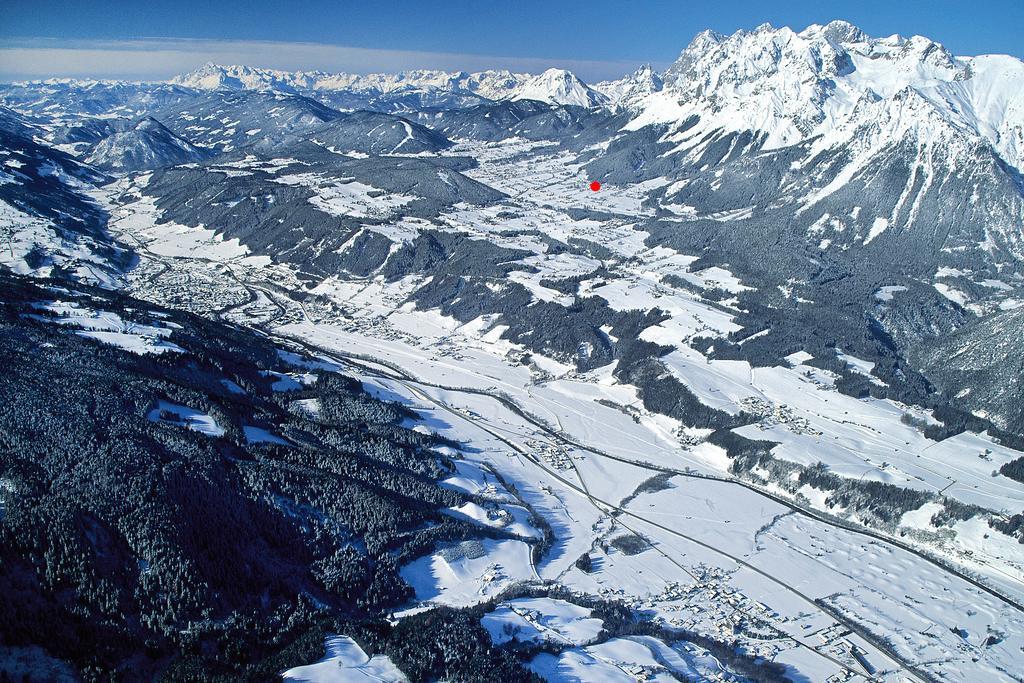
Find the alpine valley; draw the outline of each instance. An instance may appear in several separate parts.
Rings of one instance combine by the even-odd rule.
[[[958,57],[926,37],[873,37],[839,20],[798,31],[766,25],[728,36],[703,31],[663,73],[645,66],[621,80],[588,84],[569,71],[347,75],[210,64],[165,82],[53,80],[0,84],[0,507],[0,681],[351,681],[1024,681],[1024,62],[1009,56]]]

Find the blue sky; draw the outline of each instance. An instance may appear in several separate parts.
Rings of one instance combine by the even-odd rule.
[[[101,2],[86,0],[1,0],[0,11],[0,79],[69,76],[160,78],[191,69],[206,61],[236,62],[287,69],[316,68],[362,72],[418,68],[509,68],[536,72],[550,65],[572,68],[588,80],[616,77],[644,62],[667,66],[696,33],[708,27],[726,33],[767,22],[799,28],[837,18],[848,19],[872,35],[921,34],[942,42],[956,54],[1006,53],[1024,57],[1024,0],[985,0],[978,2],[935,0],[860,0],[856,2],[827,2],[807,0],[768,0],[763,2],[602,0],[413,1],[408,0],[308,2],[214,0],[162,2]]]

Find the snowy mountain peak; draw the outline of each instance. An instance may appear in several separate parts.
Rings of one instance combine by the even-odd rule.
[[[682,61],[697,55],[716,49],[721,43],[727,39],[725,35],[709,29],[707,29],[694,36],[694,37],[683,51],[675,64],[669,71]]]
[[[1024,63],[1012,57],[957,58],[939,43],[922,36],[873,38],[846,21],[834,21],[825,25],[812,25],[798,33],[786,27],[776,29],[766,25],[726,37],[708,31],[698,34],[664,75],[664,91],[653,91],[628,103],[629,110],[638,112],[631,129],[652,123],[681,122],[695,115],[702,121],[697,130],[752,131],[763,135],[765,148],[775,148],[860,127],[864,122],[856,119],[868,110],[857,103],[908,96],[907,88],[927,103],[928,120],[956,127],[965,136],[986,139],[1005,161],[1019,169],[1024,167],[1024,91],[1022,77]]]
[[[570,71],[563,69],[552,68],[528,80],[519,87],[512,96],[512,100],[535,100],[552,104],[581,106],[586,107],[597,106],[607,103],[608,98],[586,84]]]
[[[868,35],[855,25],[843,20],[835,20],[825,25],[812,24],[798,35],[805,38],[817,35],[822,36],[836,44],[865,42],[869,40]]]
[[[165,132],[174,135],[166,127],[157,120],[149,115],[140,119],[135,125],[133,129],[137,131],[161,134]]]
[[[663,81],[660,75],[655,72],[650,64],[644,64],[638,70],[622,79],[611,81],[605,81],[594,85],[593,88],[607,97],[611,105],[628,108],[630,104],[639,100],[651,93],[659,91],[663,88]]]

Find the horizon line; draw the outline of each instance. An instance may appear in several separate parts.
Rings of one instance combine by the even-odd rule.
[[[287,41],[161,37],[153,36],[130,39],[65,39],[44,37],[0,39],[0,81],[9,82],[60,79],[88,79],[100,81],[162,81],[194,71],[209,63],[225,66],[244,66],[288,72],[313,71],[359,75],[384,74],[416,70],[474,73],[489,70],[506,70],[534,75],[550,68],[566,68],[588,82],[622,78],[647,63],[662,69],[670,63],[659,60],[600,60],[546,57],[523,57],[466,53],[357,47],[310,41]]]

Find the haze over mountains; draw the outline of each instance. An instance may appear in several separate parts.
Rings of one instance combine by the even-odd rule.
[[[31,444],[38,406],[57,406],[86,447],[59,446],[37,470],[32,449],[0,448],[1,592],[21,613],[72,614],[58,646],[45,643],[46,620],[0,621],[0,635],[38,668],[131,678],[133,660],[143,677],[315,675],[316,667],[417,680],[611,680],[627,671],[661,680],[1019,680],[1024,631],[1024,324],[1024,62],[1009,56],[958,57],[923,36],[874,38],[844,21],[819,26],[698,34],[664,73],[645,66],[619,80],[588,85],[568,71],[339,75],[210,64],[162,83],[51,80],[0,85],[0,257],[7,344],[21,375],[6,378],[0,444]],[[222,546],[195,507],[241,535]],[[121,378],[116,400],[87,404],[108,376]],[[73,471],[88,495],[46,481]],[[135,508],[148,476],[157,482],[151,508]],[[30,363],[39,348],[58,348],[62,362]],[[150,541],[167,519],[176,531]]]

